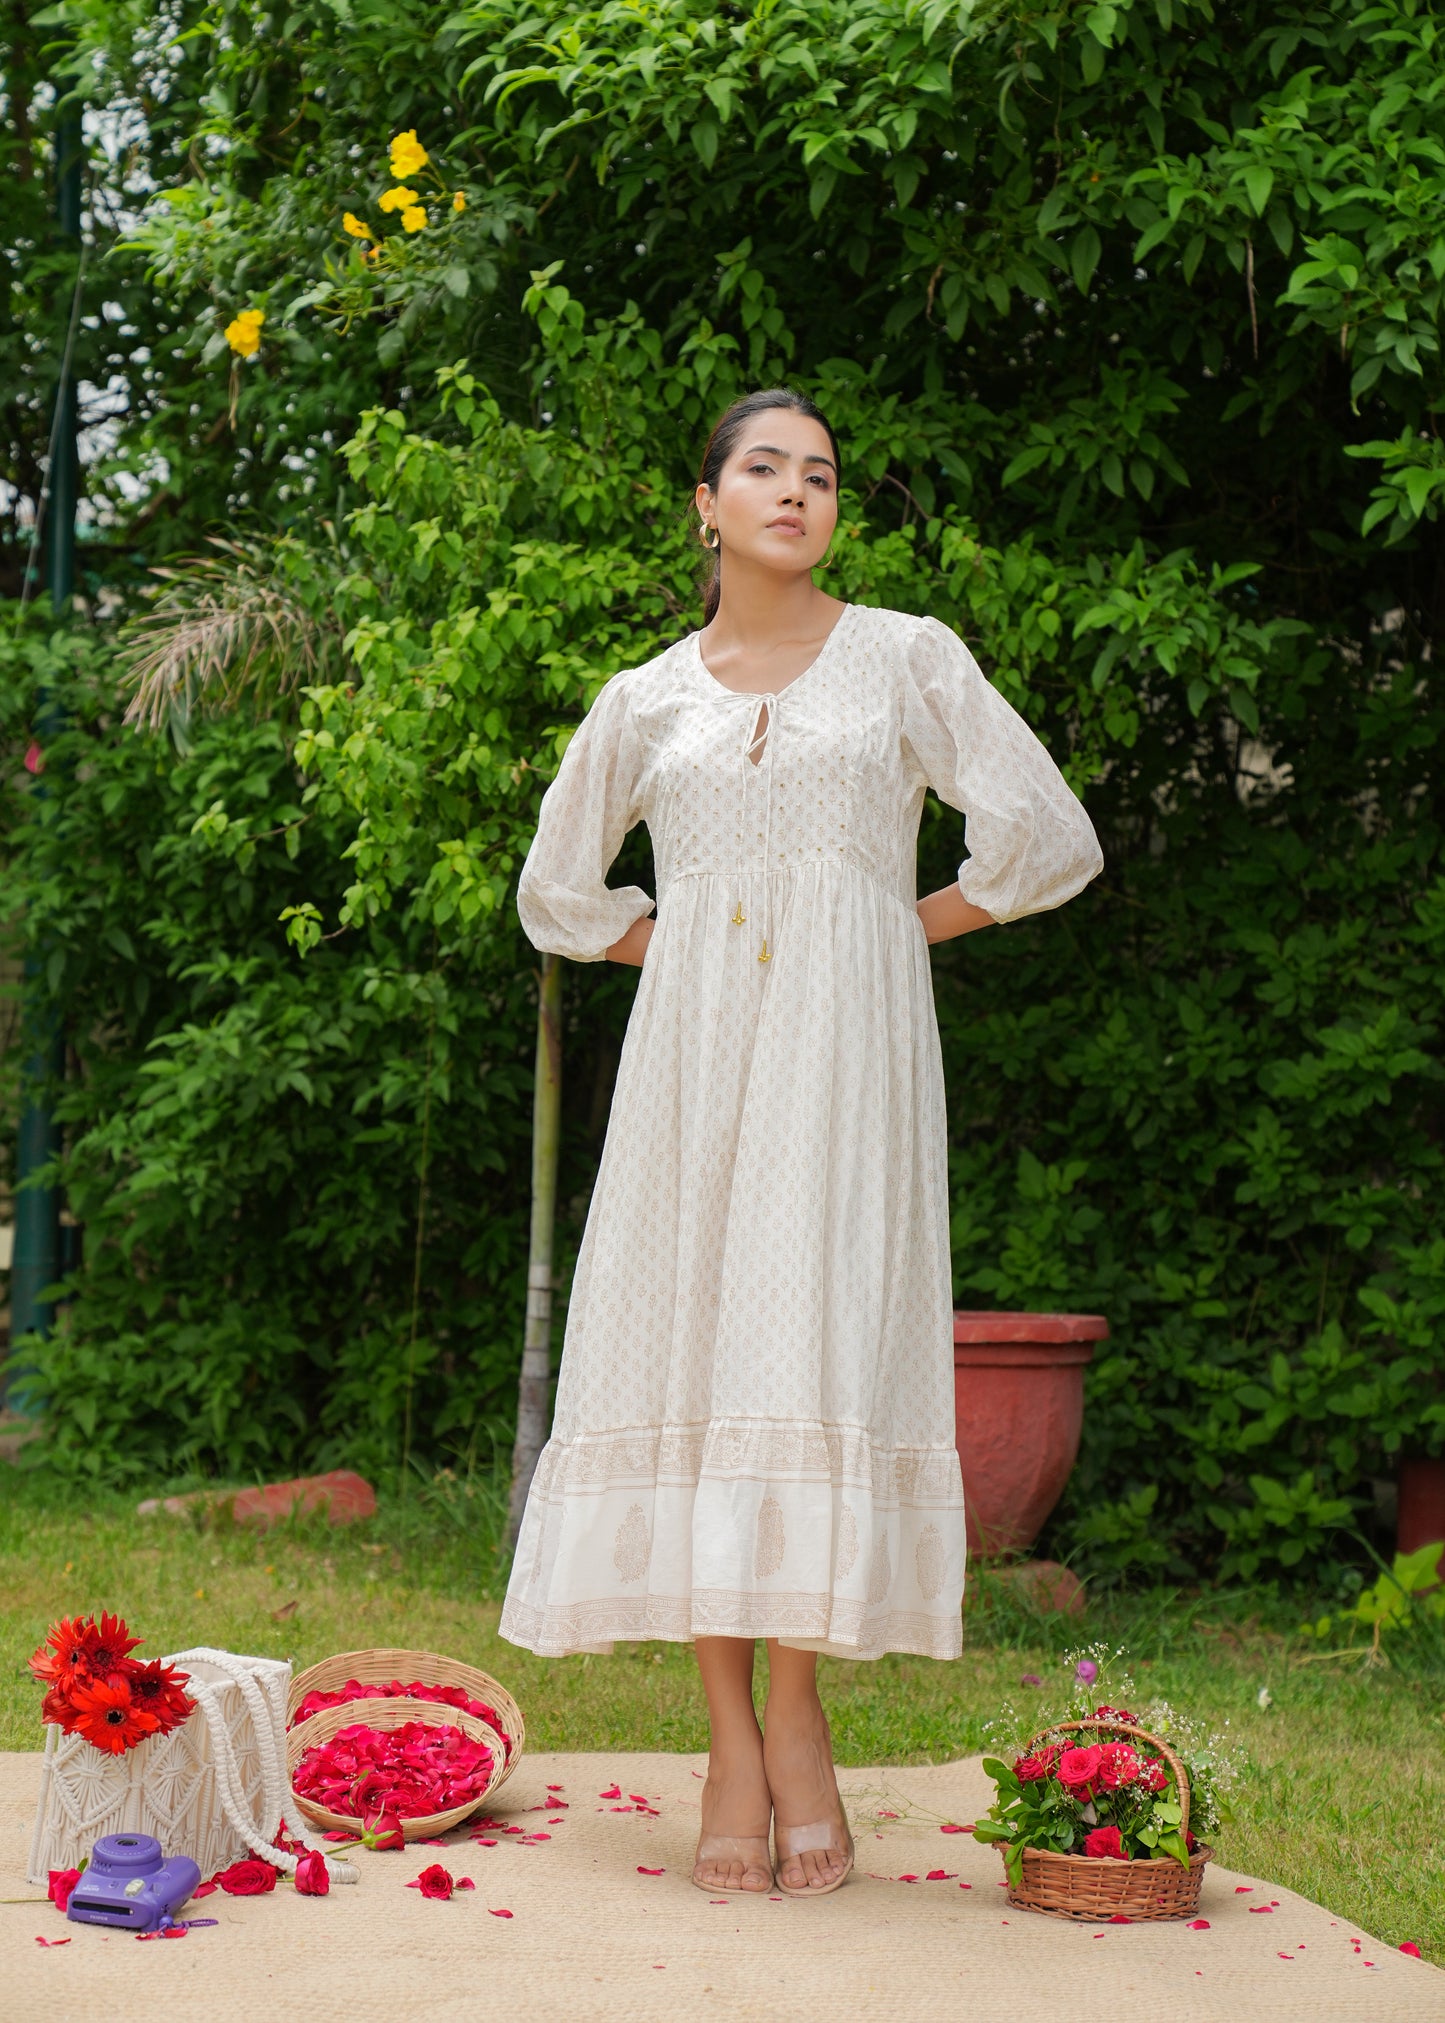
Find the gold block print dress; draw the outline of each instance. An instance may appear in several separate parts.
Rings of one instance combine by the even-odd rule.
[[[731,691],[706,669],[697,632],[607,683],[566,749],[519,881],[518,914],[532,944],[579,962],[595,961],[654,905],[644,890],[604,882],[627,832],[645,820],[654,850],[658,910],[622,1049],[609,1125],[571,1287],[552,1432],[531,1487],[501,1623],[502,1636],[545,1656],[608,1650],[615,1640],[762,1637],[854,1659],[896,1652],[957,1656],[964,1563],[963,1493],[955,1437],[945,1097],[928,946],[916,908],[916,840],[926,788],[967,816],[962,894],[1002,922],[1063,904],[1103,866],[1092,824],[1040,741],[986,679],[960,637],[938,620],[848,604],[810,667],[771,695]]]

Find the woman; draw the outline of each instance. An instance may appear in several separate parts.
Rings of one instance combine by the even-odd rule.
[[[842,603],[812,583],[836,527],[840,455],[832,429],[811,401],[775,390],[736,402],[711,434],[696,492],[700,539],[716,553],[702,629],[607,684],[565,751],[519,883],[518,912],[532,944],[579,961],[606,959],[642,966],[571,1295],[553,1428],[531,1488],[501,1625],[502,1635],[543,1655],[610,1650],[615,1639],[694,1640],[712,1725],[694,1881],[707,1890],[822,1895],[842,1883],[854,1861],[815,1681],[816,1656],[959,1655],[964,1558],[963,1496],[955,1443],[944,1089],[927,945],[1065,902],[1102,868],[1092,825],[1044,748],[940,621]],[[916,902],[916,832],[927,787],[966,815],[968,855],[957,882]],[[659,897],[604,882],[625,835],[641,819],[651,830]],[[751,1697],[756,1638],[768,1640],[768,1692],[761,1730]]]

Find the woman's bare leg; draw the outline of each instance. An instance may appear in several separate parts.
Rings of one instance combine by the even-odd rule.
[[[846,1822],[833,1769],[830,1731],[816,1688],[816,1653],[786,1648],[768,1639],[770,1674],[764,1717],[763,1763],[779,1829],[837,1820],[837,1833],[829,1845],[782,1858],[778,1872],[779,1881],[794,1889],[820,1888],[837,1880],[849,1863]]]
[[[708,1702],[711,1732],[708,1776],[702,1792],[702,1848],[712,1839],[724,1843],[698,1858],[693,1877],[705,1887],[766,1893],[774,1886],[769,1843],[771,1805],[763,1756],[763,1741],[751,1697],[756,1644],[750,1639],[700,1636],[695,1643],[698,1665]]]

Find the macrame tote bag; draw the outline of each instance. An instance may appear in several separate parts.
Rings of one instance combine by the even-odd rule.
[[[50,1868],[76,1868],[101,1835],[127,1831],[154,1835],[166,1855],[188,1855],[206,1877],[250,1853],[293,1873],[300,1857],[273,1845],[280,1826],[303,1844],[309,1831],[294,1804],[287,1765],[285,1721],[291,1666],[283,1661],[196,1647],[163,1660],[190,1675],[187,1690],[197,1704],[191,1716],[170,1734],[150,1736],[119,1757],[108,1756],[78,1735],[64,1736],[54,1724],[48,1729],[38,1809],[27,1880],[44,1885]],[[355,1868],[328,1852],[327,1867],[334,1882],[355,1881]]]

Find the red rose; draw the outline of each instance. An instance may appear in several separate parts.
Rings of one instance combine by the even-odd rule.
[[[323,1896],[329,1893],[330,1881],[325,1856],[318,1849],[302,1854],[295,1872],[295,1886],[297,1893],[312,1896]]]
[[[50,1900],[62,1914],[67,1911],[70,1897],[81,1876],[81,1869],[50,1869],[48,1873],[48,1894]]]
[[[1184,1835],[1187,1851],[1191,1856],[1196,1852],[1199,1844],[1195,1836],[1191,1830],[1186,1829]]]
[[[1169,1782],[1169,1776],[1163,1763],[1158,1759],[1146,1759],[1142,1765],[1139,1776],[1139,1782],[1146,1791],[1156,1794],[1165,1790]]]
[[[1121,1725],[1138,1726],[1138,1718],[1125,1709],[1105,1706],[1099,1706],[1096,1711],[1096,1719],[1111,1720]]]
[[[401,1820],[393,1813],[385,1810],[377,1810],[367,1814],[363,1820],[362,1844],[375,1851],[390,1851],[402,1848],[406,1844]]]
[[[1111,1791],[1134,1782],[1139,1778],[1141,1766],[1139,1757],[1130,1745],[1123,1743],[1103,1744],[1099,1751],[1099,1783],[1102,1790]]]
[[[1021,1755],[1016,1759],[1013,1766],[1014,1773],[1021,1782],[1039,1781],[1048,1777],[1050,1770],[1038,1755]]]
[[[1085,1838],[1083,1851],[1086,1857],[1095,1858],[1130,1859],[1123,1845],[1119,1827],[1111,1825],[1092,1829]]]
[[[439,1864],[433,1864],[422,1872],[411,1886],[419,1889],[424,1898],[436,1900],[445,1900],[450,1898],[453,1892],[454,1884],[452,1874]]]
[[[226,1893],[238,1896],[251,1896],[274,1891],[278,1872],[275,1866],[259,1858],[247,1858],[238,1861],[216,1875],[214,1879]]]
[[[1070,1748],[1063,1751],[1059,1759],[1056,1774],[1065,1787],[1075,1796],[1089,1796],[1099,1771],[1101,1752],[1097,1745],[1084,1748]]]

